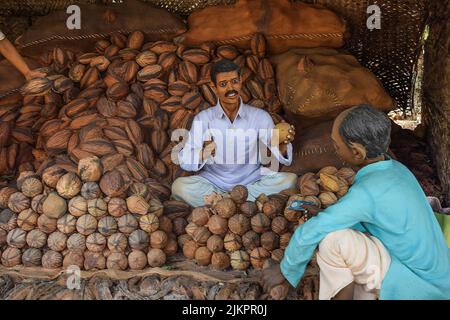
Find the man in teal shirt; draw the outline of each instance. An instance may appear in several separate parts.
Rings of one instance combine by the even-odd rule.
[[[329,207],[297,228],[286,250],[282,263],[266,270],[262,273],[265,290],[288,281],[294,288],[300,282],[306,267],[318,246],[317,260],[320,268],[320,299],[332,299],[373,298],[377,296],[381,299],[450,299],[450,251],[444,239],[442,232],[424,193],[414,175],[402,164],[389,158],[386,154],[390,141],[390,121],[384,114],[367,105],[363,105],[346,110],[337,117],[334,123],[331,135],[339,156],[348,163],[360,168],[348,193],[335,204]]]

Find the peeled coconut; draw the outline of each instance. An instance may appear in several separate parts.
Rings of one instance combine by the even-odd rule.
[[[56,193],[54,192],[53,192],[48,195],[43,204],[43,213],[50,218],[57,219],[61,217],[66,213],[67,209],[67,204],[65,200]]]
[[[86,158],[80,160],[78,164],[78,173],[81,179],[82,180],[86,182],[95,182],[99,181],[102,176],[103,171],[103,167],[101,162],[99,158],[95,156]]]

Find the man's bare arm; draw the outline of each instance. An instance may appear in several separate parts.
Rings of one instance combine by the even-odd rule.
[[[30,72],[30,70],[28,66],[22,57],[14,46],[9,40],[5,38],[6,39],[0,40],[0,53],[17,69],[26,77]]]

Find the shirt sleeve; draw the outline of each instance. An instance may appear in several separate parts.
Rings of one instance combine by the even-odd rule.
[[[6,38],[5,34],[0,30],[0,40],[2,40]]]
[[[187,139],[186,143],[183,148],[178,155],[178,160],[181,168],[186,171],[198,171],[207,163],[209,159],[205,159],[204,161],[200,162],[200,153],[203,148],[203,144],[204,140],[203,137],[207,129],[207,121],[202,120],[199,113],[194,119],[190,130]]]
[[[267,129],[263,135],[262,139],[265,145],[270,149],[271,153],[280,164],[288,166],[291,165],[293,158],[293,147],[290,142],[287,146],[287,154],[285,158],[282,154],[277,146],[271,146],[272,133],[275,126],[271,116],[267,112],[264,123],[265,123],[265,129]]]
[[[374,207],[372,199],[368,193],[362,188],[354,185],[347,194],[343,197],[335,204],[329,207],[297,228],[292,237],[286,249],[285,254],[280,266],[282,273],[292,286],[296,287],[300,281],[308,264],[312,257],[316,248],[322,239],[328,234],[335,231],[353,227],[354,226],[358,229],[361,227],[360,222],[371,222],[371,211]]]

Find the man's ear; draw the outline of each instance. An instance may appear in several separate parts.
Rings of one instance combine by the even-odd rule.
[[[353,159],[357,162],[360,163],[364,162],[365,158],[366,160],[367,152],[364,146],[358,143],[356,143],[352,142],[350,147]]]

